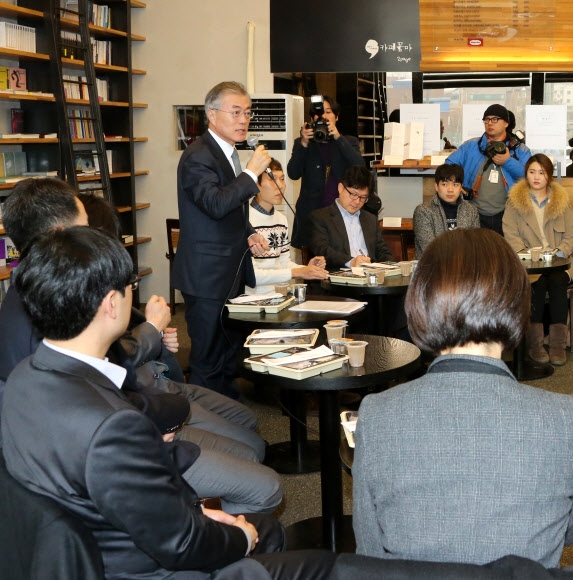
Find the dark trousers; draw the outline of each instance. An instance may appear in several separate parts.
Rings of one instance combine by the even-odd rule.
[[[225,299],[212,299],[197,297],[183,293],[186,310],[185,317],[188,333],[191,339],[191,350],[189,359],[191,371],[189,383],[205,387],[233,398],[238,398],[238,393],[232,386],[231,382],[236,369],[236,358],[241,342],[237,333],[223,326],[224,310]]]
[[[494,231],[498,233],[503,236],[502,220],[503,218],[504,212],[499,212],[501,213],[489,216],[479,213],[480,222],[480,226]]]
[[[567,273],[563,271],[556,271],[541,275],[539,279],[531,285],[532,293],[532,303],[531,322],[536,323],[543,322],[543,316],[545,305],[546,294],[548,293],[549,297],[549,304],[550,324],[565,324],[567,321],[568,310],[567,289],[569,281],[569,277]]]

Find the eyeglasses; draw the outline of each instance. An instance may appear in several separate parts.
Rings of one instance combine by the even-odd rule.
[[[485,124],[492,123],[490,124],[495,124],[501,120],[501,118],[499,117],[486,117],[488,118],[484,118],[483,121]]]
[[[213,110],[224,112],[230,114],[233,118],[234,119],[238,119],[242,114],[247,119],[252,119],[255,115],[254,111],[246,110],[247,111],[240,110],[226,111],[221,109],[215,108]]]
[[[357,193],[352,192],[343,184],[344,189],[346,190],[351,198],[355,200],[359,200],[359,201],[364,203],[369,199],[369,195],[365,196],[361,196]]]
[[[138,288],[141,278],[140,276],[134,275],[127,284],[126,286],[130,286],[132,291],[136,291]]]

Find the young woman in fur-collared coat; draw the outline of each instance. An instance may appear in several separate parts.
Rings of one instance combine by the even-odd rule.
[[[542,154],[535,154],[527,162],[525,168],[525,178],[514,185],[509,194],[507,205],[503,219],[503,229],[505,238],[516,251],[524,248],[541,247],[557,250],[557,256],[568,257],[573,253],[573,214],[567,193],[563,187],[553,180],[553,165],[550,159]],[[568,337],[567,318],[568,311],[567,286],[570,280],[570,271],[554,271],[540,276],[538,280],[532,283],[532,302],[531,323],[527,338],[529,356],[536,362],[550,362],[555,365],[563,365],[566,361],[565,349]],[[548,355],[543,346],[544,333],[543,328],[543,315],[546,293],[549,294],[550,327]]]

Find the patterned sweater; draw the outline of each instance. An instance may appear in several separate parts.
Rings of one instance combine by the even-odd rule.
[[[291,269],[301,267],[290,260],[290,245],[287,219],[281,212],[276,210],[270,215],[262,210],[259,205],[254,202],[249,206],[249,220],[253,228],[267,240],[270,248],[262,257],[252,258],[257,284],[255,288],[246,287],[245,294],[260,294],[269,292],[274,290],[274,284],[286,282],[292,278]]]

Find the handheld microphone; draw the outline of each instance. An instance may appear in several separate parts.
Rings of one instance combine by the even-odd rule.
[[[259,138],[255,135],[251,135],[246,139],[247,145],[250,149],[254,150],[258,147],[259,143]],[[265,170],[265,171],[271,178],[274,182],[274,175],[273,177],[272,172],[268,166]]]

